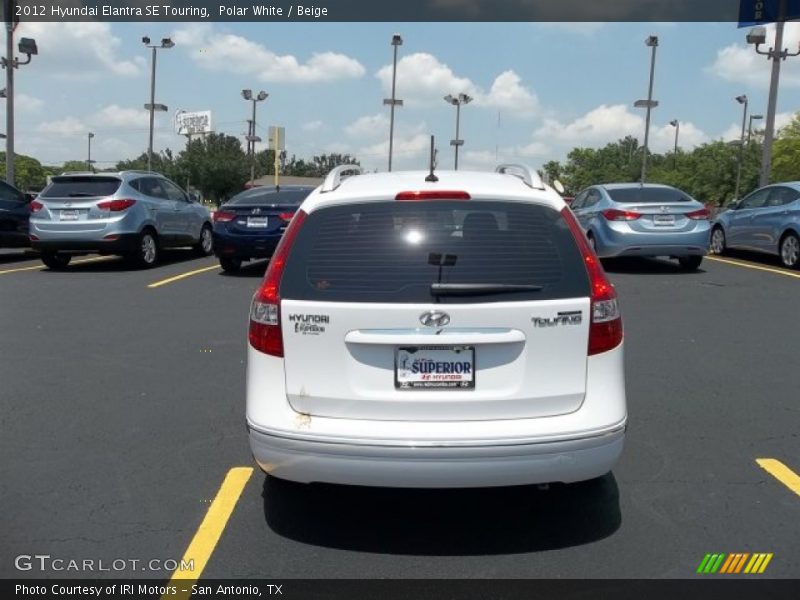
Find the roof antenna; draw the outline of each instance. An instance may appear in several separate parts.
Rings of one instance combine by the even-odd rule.
[[[425,179],[426,182],[438,182],[439,180],[434,171],[436,164],[436,160],[435,139],[433,135],[431,135],[430,160],[430,173]]]

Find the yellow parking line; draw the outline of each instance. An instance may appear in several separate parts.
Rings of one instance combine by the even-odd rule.
[[[42,270],[46,267],[41,263],[34,266],[16,268],[4,270],[0,270],[0,275],[18,272],[38,270]],[[108,256],[102,256],[91,258],[78,260],[69,262],[72,265],[93,262],[108,260],[114,257]]]
[[[777,460],[768,458],[764,459],[756,459],[759,466],[765,470],[800,497],[800,476],[794,472],[781,462]]]
[[[199,274],[220,268],[218,264],[212,266],[203,268],[180,274],[179,275],[151,283],[146,287],[153,289]]]
[[[707,256],[706,258],[709,260],[720,262],[736,266],[769,272],[796,278],[800,278],[800,273],[781,269],[763,266],[741,261],[718,257],[719,256]]]
[[[181,571],[179,567],[173,573],[168,586],[175,587],[177,594],[163,594],[162,599],[179,600],[190,598],[192,584],[200,578],[247,483],[253,472],[253,468],[247,467],[235,467],[228,472],[207,513],[185,553],[181,562],[186,564],[193,560],[193,570]]]

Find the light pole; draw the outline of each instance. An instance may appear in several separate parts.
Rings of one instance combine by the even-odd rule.
[[[649,134],[651,115],[651,110],[658,106],[658,102],[653,100],[654,73],[655,67],[656,51],[659,41],[657,36],[649,36],[645,41],[645,45],[651,48],[651,59],[648,95],[647,100],[639,100],[635,102],[634,106],[638,108],[646,108],[646,114],[645,133],[643,151],[641,175],[641,182],[645,184],[646,178],[649,138]]]
[[[144,36],[142,40],[146,47],[152,49],[150,104],[145,104],[145,108],[149,110],[149,132],[148,155],[148,170],[152,170],[152,159],[154,131],[154,113],[156,110],[165,112],[168,110],[166,105],[155,103],[155,91],[157,52],[158,49],[169,49],[174,47],[174,42],[169,38],[162,38],[160,45],[150,45],[150,37]]]
[[[449,94],[443,99],[450,104],[456,106],[456,132],[455,139],[450,141],[450,145],[455,147],[455,156],[454,169],[458,171],[458,163],[459,147],[464,144],[464,140],[460,139],[459,135],[460,129],[460,107],[469,103],[474,99],[465,93],[461,93],[456,97]]]
[[[16,0],[5,0],[7,41],[6,46],[6,56],[2,58],[2,67],[6,69],[6,84],[5,95],[7,99],[6,112],[6,180],[10,185],[15,185],[14,140],[14,69],[31,62],[32,55],[38,55],[38,49],[35,40],[31,38],[21,38],[18,47],[19,53],[27,55],[26,61],[20,61],[18,57],[13,56],[14,52],[13,35],[17,23],[12,19],[15,12]]]
[[[778,18],[776,25],[775,46],[766,51],[759,50],[766,41],[766,28],[762,26],[754,27],[746,37],[747,43],[754,45],[757,53],[768,57],[772,62],[772,66],[768,105],[765,127],[765,132],[759,185],[762,187],[768,184],[770,175],[772,147],[775,133],[775,121],[781,62],[787,58],[800,55],[800,48],[795,52],[789,52],[783,45],[785,22],[787,18],[787,0],[780,0]]]
[[[390,122],[389,145],[388,172],[392,172],[393,142],[395,106],[403,106],[403,101],[396,98],[396,83],[397,63],[398,47],[403,44],[402,37],[398,34],[394,34],[391,43],[393,47],[393,61],[392,84],[391,99],[384,99],[383,104],[390,106]]]
[[[669,122],[671,126],[675,127],[675,135],[674,148],[673,163],[674,161],[673,170],[677,167],[678,140],[679,138],[680,124],[679,120],[676,119]]]
[[[753,120],[759,120],[763,119],[763,115],[750,115],[749,119],[749,123],[747,141],[747,145],[749,146],[751,142],[752,133],[753,125]]]
[[[91,156],[91,146],[92,140],[96,135],[90,131],[87,136],[88,145],[87,160],[87,168],[89,171],[93,171],[92,165],[94,161],[92,161]]]
[[[261,141],[260,137],[256,135],[256,106],[257,102],[263,101],[270,95],[262,89],[255,97],[251,89],[244,89],[241,93],[243,99],[252,102],[252,119],[250,120],[249,133],[246,137],[248,144],[248,152],[251,157],[251,168],[250,181],[253,185],[255,178],[255,170],[256,158],[255,143]]]
[[[737,165],[737,174],[735,188],[734,199],[738,200],[740,188],[744,146],[745,136],[745,131],[747,119],[748,107],[748,99],[746,95],[737,96],[735,100],[743,106],[743,114],[738,156]]]

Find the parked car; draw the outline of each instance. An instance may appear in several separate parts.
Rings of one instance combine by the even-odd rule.
[[[31,209],[32,196],[21,191],[4,181],[0,180],[0,247],[7,248],[30,247],[29,234],[29,220]]]
[[[229,272],[238,271],[243,261],[271,256],[289,222],[302,202],[314,188],[310,186],[290,186],[266,187],[258,186],[242,192],[233,197],[214,212],[213,219],[214,225],[213,229],[215,252],[223,269]]]
[[[794,268],[800,267],[800,182],[788,182],[764,187],[755,191],[716,216],[712,224],[711,243],[711,252],[715,254],[723,254],[727,249],[732,248],[761,252],[778,256],[785,267]]]
[[[586,233],[590,243],[601,258],[628,256],[665,256],[678,259],[680,265],[686,270],[697,270],[709,248],[710,216],[707,207],[679,189],[665,185],[626,183],[591,186],[577,195],[571,207]]]
[[[150,267],[158,261],[160,250],[167,247],[193,246],[199,255],[210,255],[214,249],[210,213],[176,184],[159,174],[145,171],[125,171],[117,173],[77,173],[53,177],[51,182],[31,204],[30,237],[32,247],[41,252],[42,261],[53,270],[66,267],[73,255],[93,252],[126,256],[137,266]]]
[[[276,250],[251,305],[247,370],[247,424],[251,449],[260,468],[276,477],[297,481],[397,487],[479,487],[589,480],[608,474],[621,454],[626,423],[622,322],[616,294],[572,213],[554,190],[544,185],[534,170],[506,164],[497,173],[441,172],[434,183],[427,172],[396,172],[345,177],[359,167],[336,168],[301,205]]]

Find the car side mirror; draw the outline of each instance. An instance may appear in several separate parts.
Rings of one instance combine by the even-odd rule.
[[[728,208],[731,210],[736,210],[740,207],[741,201],[737,200],[733,200],[728,204]]]
[[[24,193],[24,199],[26,204],[28,204],[35,200],[36,196],[35,194],[29,193]]]
[[[199,203],[199,195],[195,192],[188,192],[187,197],[188,197],[188,201],[192,203]]]

